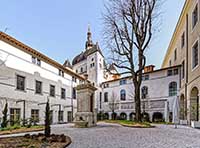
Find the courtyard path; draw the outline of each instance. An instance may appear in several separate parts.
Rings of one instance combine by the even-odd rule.
[[[142,129],[124,127],[115,124],[111,124],[100,122],[97,127],[89,128],[72,128],[73,124],[62,125],[58,125],[52,126],[52,132],[61,134],[62,133],[68,135],[72,138],[72,143],[68,148],[200,148],[200,130],[196,129],[191,129],[193,128],[183,126],[179,126],[178,129],[174,129],[174,125],[156,125],[156,128]]]

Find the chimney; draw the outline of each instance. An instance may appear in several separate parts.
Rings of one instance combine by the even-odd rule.
[[[154,67],[154,65],[148,65],[150,66],[146,66],[144,69],[144,73],[151,72],[155,71],[154,70],[155,65]]]

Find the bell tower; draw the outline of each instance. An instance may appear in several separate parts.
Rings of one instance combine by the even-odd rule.
[[[88,25],[87,39],[86,44],[85,46],[86,50],[92,47],[93,47],[92,36],[91,30],[90,29],[90,25]]]

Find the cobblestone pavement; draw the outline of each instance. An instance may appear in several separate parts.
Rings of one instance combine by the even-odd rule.
[[[97,127],[89,128],[72,128],[72,124],[52,126],[52,133],[63,133],[70,136],[72,139],[72,143],[68,148],[200,148],[200,130],[196,129],[193,129],[189,127],[180,126],[175,130],[173,125],[158,125],[154,128],[145,129],[129,128],[114,124],[109,124],[100,122]]]

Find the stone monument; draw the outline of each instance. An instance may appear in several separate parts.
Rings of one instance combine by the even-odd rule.
[[[77,113],[75,115],[75,119],[74,124],[75,122],[75,127],[89,127],[96,126],[97,116],[97,115],[96,111],[94,107],[95,105],[95,100],[94,102],[95,96],[95,91],[97,90],[91,83],[86,80],[84,84],[81,84],[76,87],[77,95]]]

